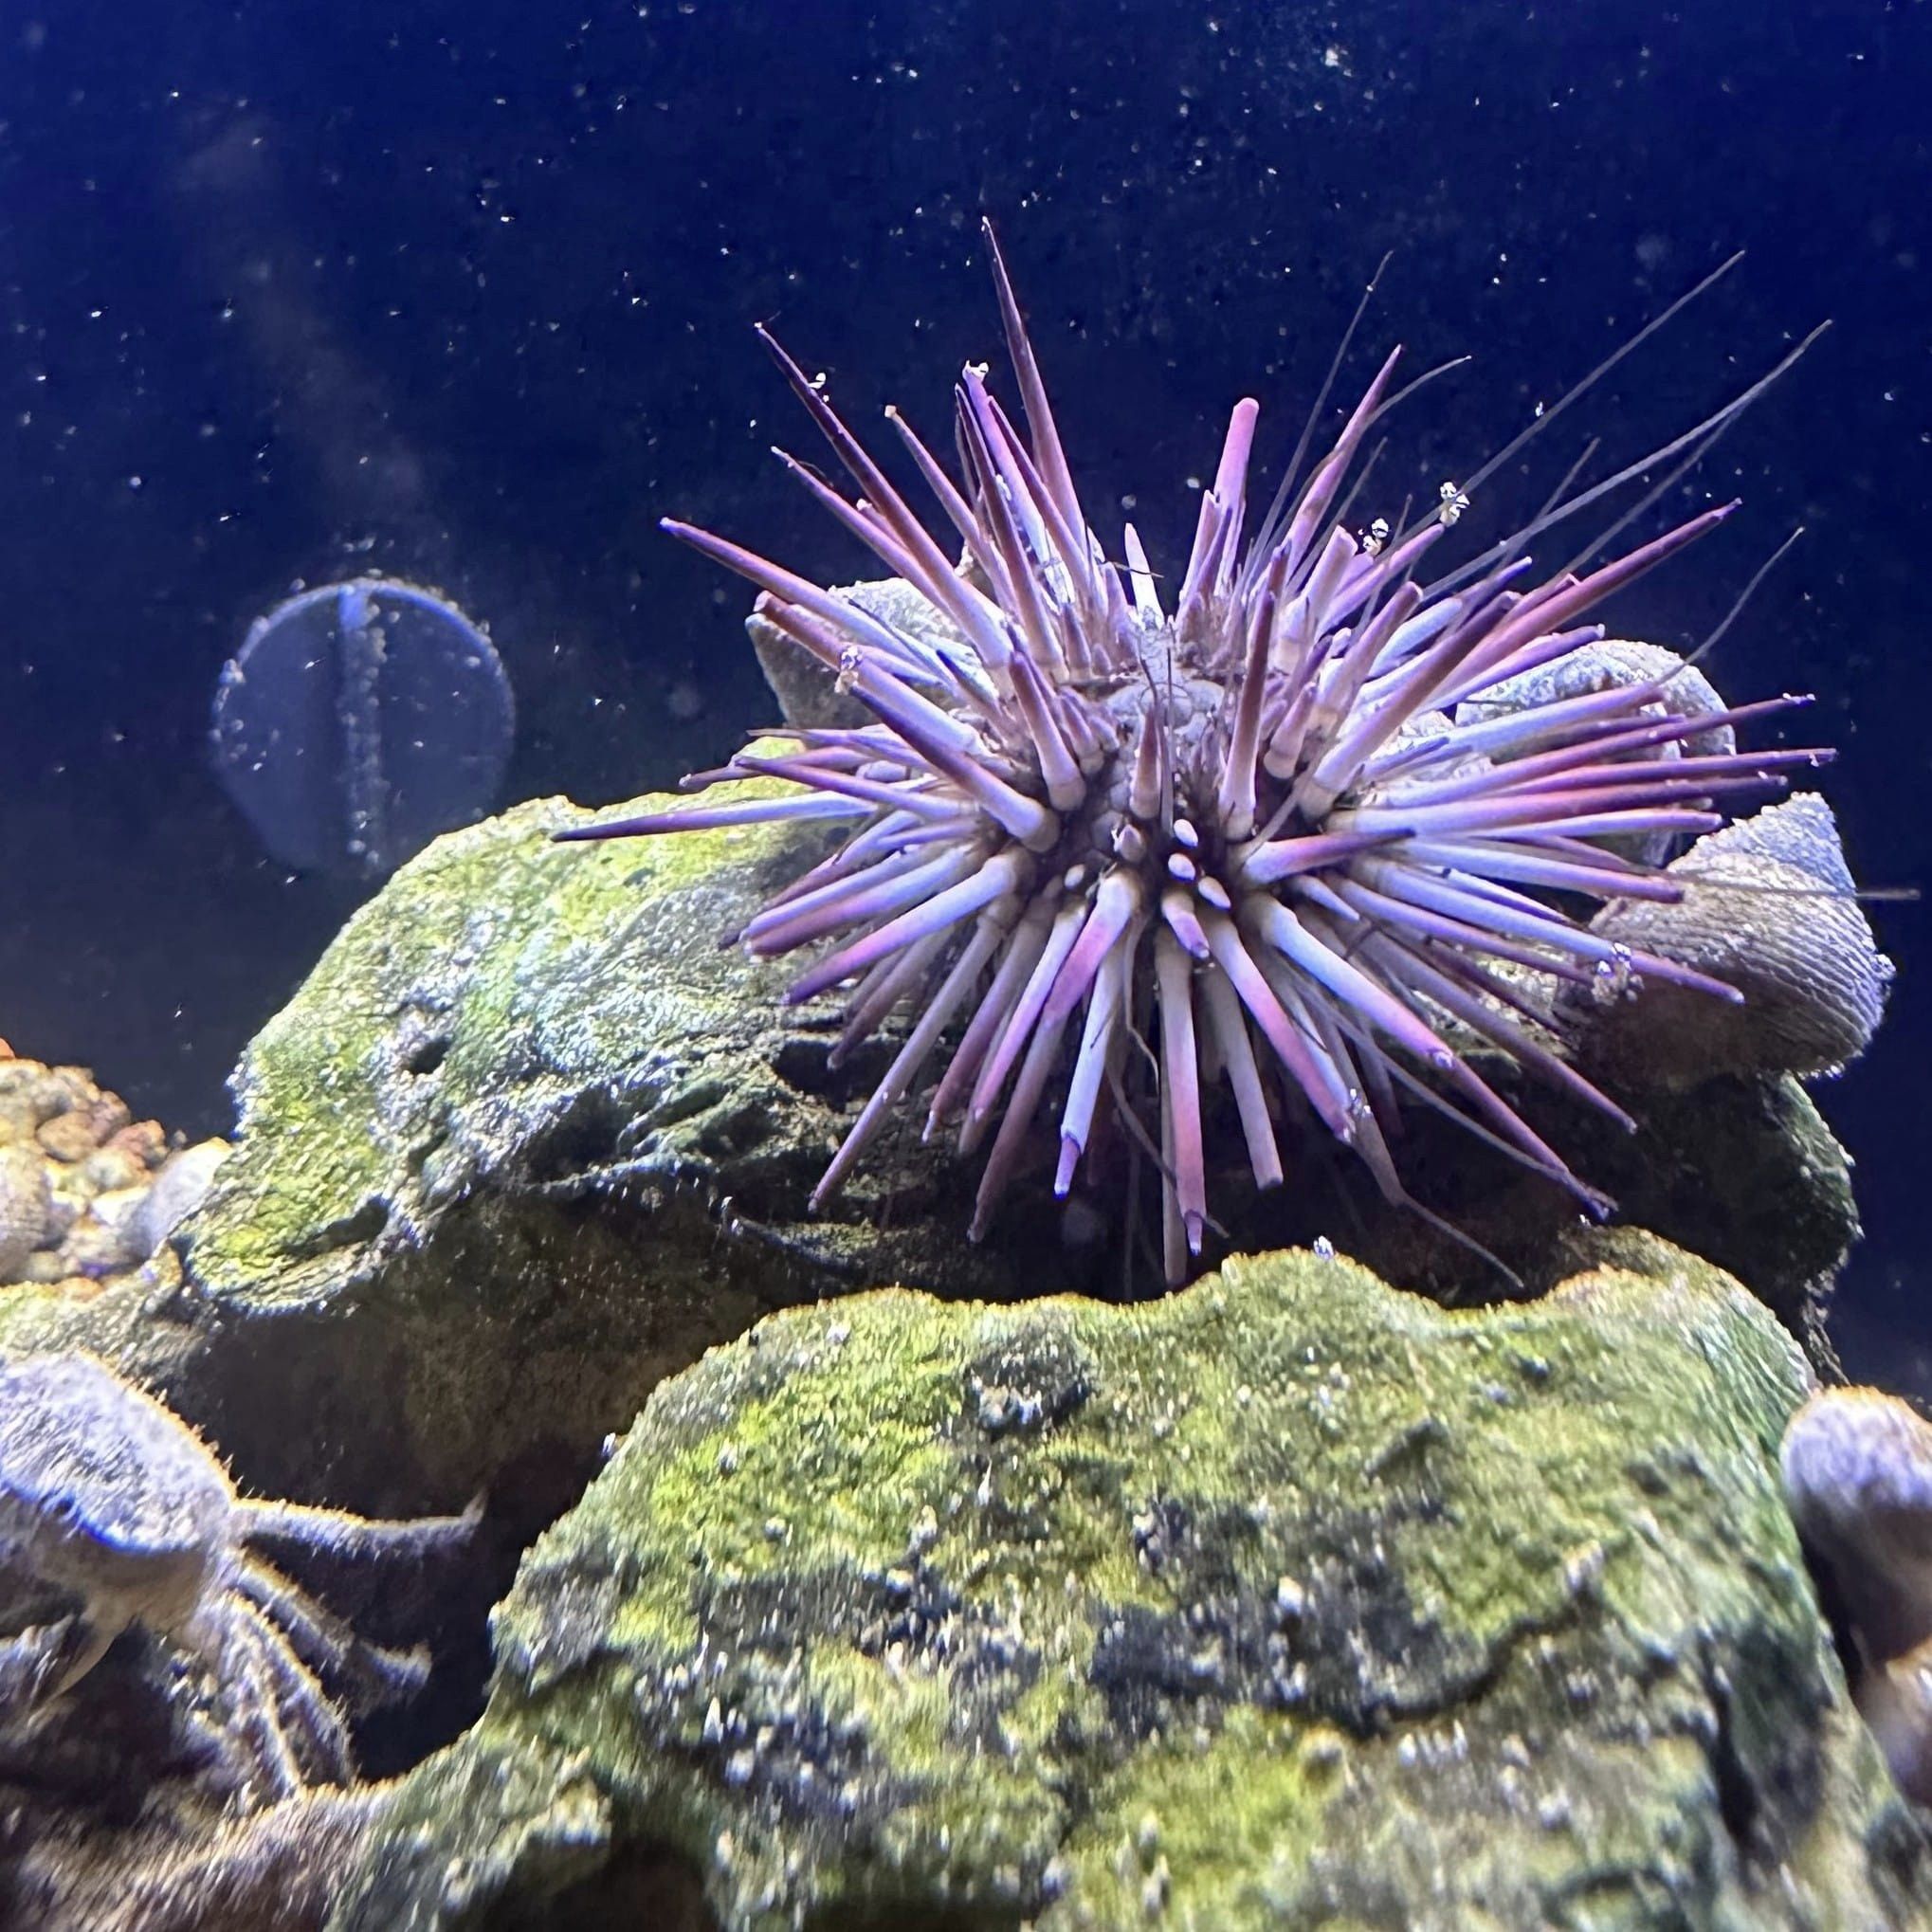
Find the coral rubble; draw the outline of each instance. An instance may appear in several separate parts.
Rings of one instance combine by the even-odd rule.
[[[99,1088],[85,1070],[0,1054],[0,1295],[11,1285],[39,1285],[82,1299],[145,1264],[196,1200],[227,1147],[218,1140],[180,1149],[154,1121],[136,1122],[123,1101]]]

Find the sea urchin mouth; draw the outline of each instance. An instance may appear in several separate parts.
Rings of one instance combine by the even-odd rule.
[[[764,338],[862,494],[850,501],[788,457],[803,484],[930,607],[930,625],[901,626],[710,533],[667,519],[665,529],[751,580],[768,622],[829,670],[870,717],[862,726],[788,728],[693,784],[779,778],[784,793],[591,825],[564,837],[607,838],[767,820],[832,820],[850,835],[748,921],[741,941],[758,958],[830,946],[788,990],[791,1003],[848,988],[842,1052],[905,1010],[917,1017],[813,1194],[822,1205],[892,1113],[930,1078],[927,1134],[954,1127],[967,1154],[990,1139],[972,1232],[977,1238],[1014,1175],[1036,1118],[1057,1105],[1056,1191],[1064,1194],[1107,1114],[1154,1156],[1163,1178],[1164,1268],[1179,1281],[1210,1225],[1203,1087],[1224,1082],[1256,1185],[1283,1180],[1282,1135],[1305,1115],[1362,1157],[1386,1197],[1413,1207],[1387,1143],[1400,1096],[1421,1098],[1548,1176],[1595,1212],[1608,1208],[1470,1062],[1480,1046],[1628,1124],[1628,1116],[1577,1071],[1524,973],[1617,994],[1649,975],[1737,999],[1722,981],[1599,938],[1571,907],[1626,898],[1676,899],[1679,887],[1628,852],[1631,835],[1693,834],[1720,826],[1715,801],[1825,755],[1706,749],[1712,731],[1802,702],[1789,697],[1713,714],[1686,697],[1677,671],[1500,709],[1471,701],[1598,643],[1591,608],[1714,527],[1733,506],[1714,507],[1591,570],[1536,579],[1522,545],[1645,465],[1574,496],[1446,576],[1418,574],[1467,502],[1450,485],[1426,517],[1355,536],[1344,522],[1363,439],[1394,402],[1392,353],[1321,459],[1291,474],[1250,537],[1246,487],[1257,404],[1236,404],[1184,573],[1167,603],[1131,524],[1112,562],[1083,511],[997,246],[993,273],[1027,425],[1024,437],[971,365],[956,390],[957,483],[894,410],[887,413],[964,553],[957,563],[790,356]],[[1649,462],[1700,447],[1764,387],[1762,381]]]

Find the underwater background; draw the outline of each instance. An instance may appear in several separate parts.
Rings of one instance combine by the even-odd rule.
[[[1922,574],[1932,499],[1932,7],[1881,3],[1768,7],[1079,4],[667,4],[142,7],[66,0],[0,16],[0,1029],[21,1053],[90,1065],[140,1113],[199,1137],[231,1124],[225,1079],[247,1038],[286,999],[371,881],[281,864],[224,791],[210,754],[210,703],[249,625],[298,589],[375,571],[435,587],[489,633],[518,700],[517,741],[500,796],[618,800],[721,759],[772,708],[740,626],[749,595],[656,529],[668,513],[724,531],[828,582],[862,574],[860,557],[765,454],[804,432],[750,326],[767,320],[861,423],[890,400],[931,425],[960,361],[998,351],[978,221],[995,218],[1084,490],[1103,528],[1131,513],[1158,558],[1182,549],[1230,401],[1262,399],[1261,468],[1283,462],[1364,285],[1390,255],[1354,364],[1401,339],[1418,366],[1474,354],[1398,415],[1378,487],[1394,501],[1461,476],[1672,299],[1740,247],[1748,257],[1578,411],[1618,460],[1663,443],[1766,369],[1821,319],[1833,328],[1653,517],[1741,494],[1729,527],[1611,607],[1617,630],[1690,648],[1795,524],[1807,532],[1724,638],[1708,668],[1733,702],[1794,688],[1819,694],[1803,734],[1842,748],[1824,782],[1865,884],[1914,888],[1932,876],[1932,675]],[[1923,905],[1871,908],[1901,975],[1877,1046],[1820,1101],[1856,1159],[1867,1236],[1841,1283],[1834,1327],[1851,1373],[1932,1394],[1932,1318],[1921,1301],[1932,990]],[[1542,471],[1474,508],[1521,520],[1548,485]]]

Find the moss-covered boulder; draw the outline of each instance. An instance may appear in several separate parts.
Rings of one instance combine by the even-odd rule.
[[[821,1150],[792,1146],[782,1107],[768,1104],[777,980],[718,946],[772,858],[774,840],[763,829],[598,845],[556,845],[552,834],[589,816],[556,801],[538,801],[439,842],[351,920],[293,1000],[251,1043],[235,1078],[241,1153],[192,1231],[192,1269],[207,1293],[291,1307],[378,1275],[479,1197],[560,1189],[567,1197],[629,1176],[641,1194],[675,1192],[683,1169],[756,1144],[767,1165],[801,1157],[808,1173]]]
[[[338,1928],[696,1924],[698,1889],[726,1928],[1434,1927],[1896,1927],[1931,1923],[1925,1832],[1898,1798],[1850,1703],[1777,1486],[1777,1440],[1810,1376],[1789,1336],[1726,1277],[1656,1244],[1636,1244],[1647,1271],[1596,1269],[1542,1300],[1461,1315],[1390,1289],[1350,1262],[1303,1253],[1240,1261],[1170,1300],[1124,1307],[1062,1298],[997,1309],[889,1290],[772,1317],[660,1389],[578,1506],[536,1543],[494,1621],[498,1676],[482,1723],[407,1778],[336,1914]]]
[[[774,1306],[839,1285],[857,1266],[829,1228],[808,1249],[765,1219],[769,1203],[795,1218],[832,1143],[837,1101],[808,1090],[825,1051],[778,1007],[779,977],[717,944],[762,889],[775,842],[763,829],[616,845],[561,846],[550,834],[588,814],[550,800],[436,841],[352,919],[290,1003],[251,1044],[236,1076],[237,1148],[178,1241],[182,1259],[84,1301],[28,1285],[0,1292],[0,1348],[89,1347],[151,1385],[221,1440],[246,1482],[270,1490],[407,1511],[460,1502],[482,1482],[506,1497],[532,1467],[547,1493],[519,1513],[528,1524],[568,1502],[601,1434],[630,1416],[654,1382]],[[884,1266],[921,1275],[911,1232],[885,1244]]]
[[[799,1014],[780,1004],[786,973],[719,943],[804,862],[799,840],[761,827],[618,843],[559,845],[551,834],[591,816],[560,801],[539,801],[437,841],[351,919],[295,996],[251,1043],[236,1076],[236,1146],[164,1267],[82,1302],[28,1285],[0,1292],[0,1348],[90,1347],[148,1384],[223,1442],[245,1480],[263,1488],[401,1511],[459,1504],[481,1483],[503,1501],[534,1471],[546,1493],[514,1514],[531,1527],[574,1496],[601,1436],[629,1420],[654,1383],[773,1307],[895,1278],[1000,1299],[1040,1284],[1040,1270],[959,1241],[972,1178],[937,1149],[902,1146],[855,1186],[843,1216],[812,1217],[808,1195],[839,1137],[842,1113],[883,1066],[877,1051],[831,1068],[832,1004]]]

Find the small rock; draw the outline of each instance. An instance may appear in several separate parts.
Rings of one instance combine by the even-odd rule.
[[[129,1242],[138,1261],[155,1254],[181,1222],[202,1202],[219,1166],[231,1151],[228,1141],[211,1139],[176,1152],[165,1161],[144,1191],[128,1225]]]
[[[51,1190],[44,1163],[31,1149],[16,1146],[0,1148],[0,1282],[18,1280],[29,1255],[46,1239],[51,1207]]]
[[[1850,1623],[1857,1651],[1854,1693],[1902,1790],[1922,1804],[1932,1805],[1932,1426],[1899,1398],[1865,1387],[1820,1392],[1795,1414],[1783,1436],[1781,1464],[1788,1504],[1807,1552],[1825,1574]]]
[[[53,1116],[40,1126],[36,1138],[41,1147],[55,1159],[70,1163],[83,1161],[95,1149],[98,1143],[91,1121],[85,1113],[75,1109]]]

